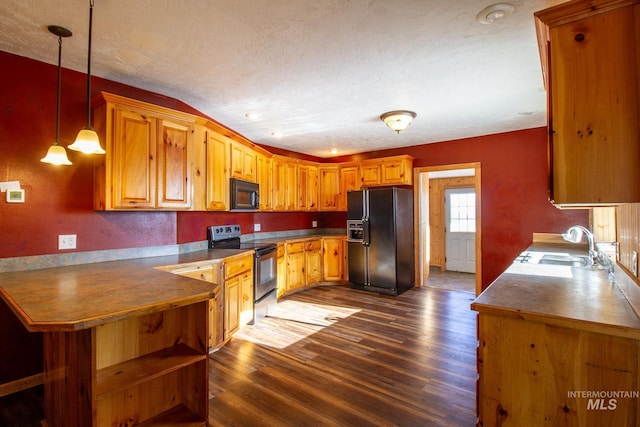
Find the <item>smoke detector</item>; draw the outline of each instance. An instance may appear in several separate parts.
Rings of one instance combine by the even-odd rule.
[[[492,24],[503,20],[514,11],[515,8],[513,4],[509,3],[496,3],[486,7],[477,14],[476,18],[480,23],[485,24]]]

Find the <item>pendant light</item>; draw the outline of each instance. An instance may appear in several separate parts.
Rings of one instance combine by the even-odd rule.
[[[86,154],[105,154],[105,150],[101,147],[98,135],[91,126],[91,52],[92,30],[92,18],[93,14],[94,0],[90,0],[89,26],[88,41],[88,54],[87,77],[86,112],[86,122],[85,126],[78,134],[74,143],[67,148],[82,152]]]
[[[48,151],[45,157],[41,159],[41,162],[57,165],[70,165],[72,164],[68,159],[65,148],[59,144],[60,111],[61,83],[61,64],[62,42],[62,37],[69,37],[73,34],[71,31],[61,26],[52,25],[47,27],[49,31],[58,37],[59,50],[58,53],[58,66],[57,89],[56,122],[56,130],[55,143],[49,147]]]

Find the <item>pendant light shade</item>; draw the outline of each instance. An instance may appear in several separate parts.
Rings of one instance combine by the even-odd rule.
[[[45,157],[41,159],[41,162],[57,165],[71,165],[72,163],[68,160],[65,148],[59,144],[60,111],[61,78],[61,65],[62,43],[62,37],[70,37],[73,33],[66,28],[54,25],[48,27],[49,31],[58,37],[58,43],[59,47],[58,52],[58,65],[57,88],[56,122],[56,130],[55,143],[49,147],[48,151]]]
[[[387,126],[398,134],[406,129],[417,115],[416,113],[411,111],[405,110],[397,110],[385,113],[380,116],[380,120],[384,121]]]
[[[68,147],[70,149],[81,152],[85,154],[105,154],[105,152],[102,148],[100,144],[99,138],[96,132],[91,128],[84,128],[80,130],[73,144]]]
[[[105,154],[105,150],[101,147],[98,135],[91,126],[91,52],[92,30],[92,22],[94,1],[90,0],[89,26],[88,41],[87,83],[86,106],[86,122],[85,126],[78,134],[74,143],[67,148],[82,152],[86,154]]]
[[[47,163],[55,165],[69,165],[73,164],[68,159],[66,151],[64,147],[56,143],[49,147],[48,151],[45,157],[41,159],[41,162]]]

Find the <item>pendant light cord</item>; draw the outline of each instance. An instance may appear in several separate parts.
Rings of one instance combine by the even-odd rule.
[[[90,121],[91,115],[91,56],[92,34],[92,18],[93,14],[94,0],[90,0],[89,28],[88,41],[88,54],[87,77],[87,94],[86,107],[87,111],[86,118],[86,128],[91,129]]]
[[[62,38],[60,35],[58,38],[59,49],[58,58],[58,65],[57,88],[57,93],[56,116],[56,133],[55,144],[58,145],[59,143],[59,138],[60,116],[60,108],[61,100],[60,102],[61,94],[61,60],[62,42]]]

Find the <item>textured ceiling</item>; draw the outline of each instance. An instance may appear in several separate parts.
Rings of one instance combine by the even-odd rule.
[[[95,0],[91,74],[179,99],[257,143],[324,157],[332,156],[330,149],[338,149],[337,155],[450,140],[546,125],[546,106],[532,12],[560,3],[564,0],[513,0],[514,12],[502,20],[489,25],[478,22],[475,16],[492,1],[472,0],[132,0]],[[86,72],[89,0],[1,0],[0,5],[0,50],[57,65],[57,38],[47,31],[47,25],[54,24],[70,28],[74,36],[63,41],[63,67]],[[405,108],[416,112],[418,116],[406,131],[396,135],[378,118],[383,112]],[[246,117],[246,113],[261,114],[255,121]],[[273,138],[273,132],[282,132],[283,138]]]

